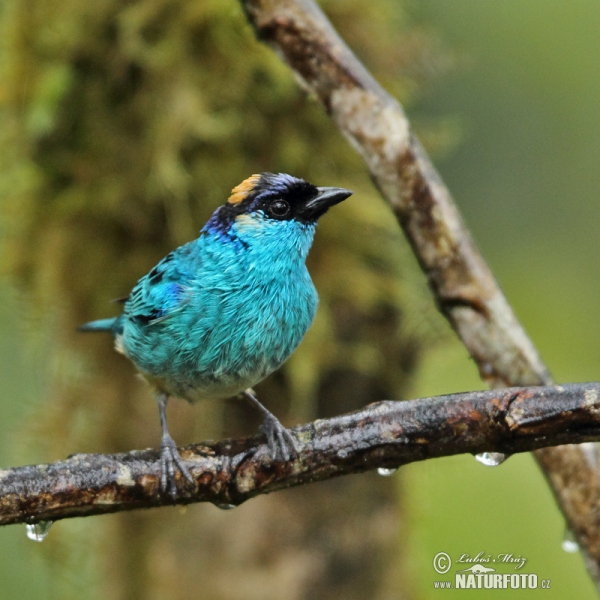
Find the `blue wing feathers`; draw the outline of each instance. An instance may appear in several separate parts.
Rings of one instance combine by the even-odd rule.
[[[134,322],[141,324],[150,324],[163,320],[172,314],[186,302],[187,296],[186,292],[188,288],[187,284],[198,267],[198,257],[193,255],[192,250],[197,241],[185,245],[170,253],[164,258],[146,275],[140,279],[132,291],[124,309],[125,315]]]

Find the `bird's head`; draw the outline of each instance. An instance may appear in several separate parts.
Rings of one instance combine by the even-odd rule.
[[[267,242],[268,237],[277,235],[281,239],[286,232],[290,238],[305,231],[311,238],[317,221],[331,207],[346,199],[353,193],[348,189],[334,187],[317,187],[302,179],[285,174],[262,173],[253,175],[234,188],[227,202],[217,209],[207,224],[205,230],[228,236],[233,234],[240,237],[252,239],[252,235],[263,242]]]

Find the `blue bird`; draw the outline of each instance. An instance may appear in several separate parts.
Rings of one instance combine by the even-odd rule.
[[[129,358],[154,390],[162,426],[161,455],[161,489],[175,495],[176,466],[188,481],[194,481],[167,429],[166,407],[169,397],[178,397],[193,402],[205,398],[225,398],[242,393],[264,414],[263,428],[272,456],[286,460],[296,451],[291,433],[256,398],[251,387],[279,368],[298,346],[312,322],[317,308],[318,296],[305,264],[318,220],[329,208],[350,196],[352,192],[343,188],[314,186],[306,181],[286,174],[261,173],[253,175],[234,188],[227,202],[216,209],[196,239],[174,250],[138,281],[125,302],[123,313],[117,317],[89,322],[80,327],[80,331],[113,333],[116,349]]]

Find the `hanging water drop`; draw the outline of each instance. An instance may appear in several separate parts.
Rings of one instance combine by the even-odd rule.
[[[476,460],[482,464],[486,466],[493,467],[497,466],[503,463],[507,458],[506,454],[495,452],[486,452],[475,455]]]
[[[387,477],[394,475],[398,470],[398,468],[388,469],[390,468],[378,468],[377,471],[378,475],[382,476]]]
[[[562,541],[561,546],[564,551],[568,553],[575,553],[579,551],[579,546],[572,531],[566,527],[564,536]]]
[[[213,505],[222,510],[230,510],[236,508],[236,505],[232,504],[222,503],[213,503],[215,504]]]
[[[52,521],[42,521],[32,524],[26,524],[26,534],[29,539],[37,542],[41,542],[45,539],[48,534],[50,529],[54,522]]]

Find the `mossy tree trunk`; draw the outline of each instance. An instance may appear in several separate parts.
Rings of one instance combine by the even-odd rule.
[[[355,188],[357,200],[324,219],[308,262],[321,296],[320,315],[300,350],[281,371],[257,387],[263,401],[287,424],[340,413],[380,399],[401,397],[411,379],[424,338],[418,327],[405,325],[415,311],[415,296],[401,275],[402,251],[394,220],[369,188],[357,158],[271,53],[255,41],[236,2],[147,0],[137,3],[36,2],[8,2],[0,15],[6,56],[2,89],[2,193],[6,198],[4,264],[30,299],[52,351],[48,357],[49,385],[24,433],[31,441],[30,460],[54,460],[76,452],[112,452],[159,445],[159,421],[150,392],[125,359],[113,352],[108,336],[80,337],[74,330],[84,320],[117,314],[118,308],[107,301],[127,294],[137,279],[171,248],[194,237],[211,211],[227,197],[230,188],[252,173],[265,170],[290,172],[320,184]],[[94,521],[94,543],[69,543],[72,569],[91,552],[97,558],[97,597],[153,599],[158,598],[298,598],[408,598],[400,541],[404,529],[398,481],[369,473],[257,499],[230,512],[207,506],[114,515]],[[381,11],[374,15],[358,2],[330,5],[340,26],[374,64],[386,69],[401,55],[405,14],[395,0],[380,0]],[[239,400],[191,406],[174,402],[169,406],[172,435],[181,444],[204,438],[254,433],[260,417]],[[407,79],[398,73],[387,85],[401,94]],[[66,535],[58,524],[50,534],[57,540]]]

